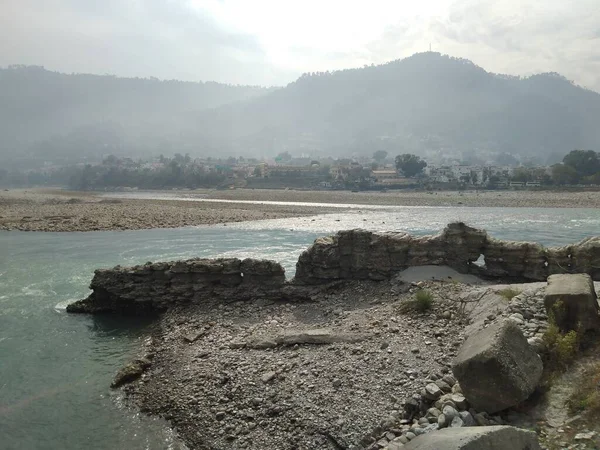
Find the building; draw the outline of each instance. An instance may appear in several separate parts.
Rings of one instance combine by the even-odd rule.
[[[396,170],[375,170],[371,172],[377,183],[390,183],[395,182],[399,180],[398,174]]]

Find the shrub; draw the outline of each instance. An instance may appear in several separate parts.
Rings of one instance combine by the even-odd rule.
[[[403,312],[414,311],[422,313],[432,308],[433,304],[433,295],[428,291],[424,289],[419,289],[415,294],[414,298],[403,302],[400,307],[400,311]]]
[[[424,312],[432,308],[433,302],[433,295],[428,291],[423,289],[419,289],[415,295],[415,309],[420,312]]]
[[[516,295],[520,294],[520,291],[515,289],[510,288],[506,288],[499,291],[497,293],[508,301],[512,300]]]
[[[548,318],[549,325],[542,338],[547,350],[546,359],[546,363],[551,370],[563,370],[571,364],[575,359],[579,351],[580,341],[580,333],[575,330],[571,330],[563,334],[555,321],[556,313],[561,313],[562,309],[562,304],[558,301],[549,313]]]

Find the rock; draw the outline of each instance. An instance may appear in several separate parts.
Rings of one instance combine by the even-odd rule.
[[[447,383],[442,380],[438,380],[434,383],[444,392],[442,393],[450,393],[452,390],[452,385],[447,384]]]
[[[459,410],[464,410],[468,407],[466,399],[464,395],[457,393],[453,393],[450,398]]]
[[[264,350],[274,348],[278,346],[278,344],[275,340],[269,339],[258,339],[260,340],[255,340],[245,343],[245,346],[252,349],[259,350]]]
[[[388,450],[402,450],[404,446],[400,441],[390,441],[386,447],[383,447]]]
[[[194,332],[188,334],[183,337],[184,341],[191,343],[195,342],[198,339],[206,334],[205,330],[203,330]]]
[[[424,397],[430,401],[434,401],[438,399],[442,394],[442,390],[434,383],[430,383],[425,386],[424,391]]]
[[[545,295],[544,302],[548,315],[553,314],[556,324],[563,330],[578,330],[581,325],[583,331],[593,330],[599,327],[598,308],[597,297],[591,277],[586,274],[559,274],[549,276]]]
[[[574,440],[578,441],[583,440],[590,440],[594,438],[596,434],[596,433],[592,431],[590,432],[586,432],[578,433],[574,436]]]
[[[456,378],[452,375],[451,374],[447,374],[442,377],[442,380],[446,383],[451,386],[454,386],[457,382]]]
[[[450,428],[431,432],[418,437],[404,446],[403,450],[540,450],[539,442],[535,433],[508,426],[472,427]]]
[[[336,343],[356,343],[365,339],[370,336],[365,333],[356,333],[340,332],[326,328],[320,329],[288,330],[283,333],[261,337],[247,342],[246,347],[254,349],[265,349],[274,348],[280,345],[290,346],[297,345],[324,345]]]
[[[117,372],[113,381],[111,385],[112,388],[117,388],[127,383],[134,381],[140,377],[143,373],[151,364],[150,360],[143,358],[137,359],[129,363]]]
[[[440,414],[437,418],[437,424],[439,428],[443,428],[446,427],[447,421],[446,417],[444,414]]]
[[[453,421],[454,418],[458,416],[458,411],[454,408],[451,406],[447,405],[443,407],[442,412],[446,419],[446,423],[449,424]]]
[[[462,419],[464,426],[468,427],[477,425],[471,413],[467,411],[463,411],[459,413],[461,419]]]
[[[473,416],[477,426],[487,426],[489,425],[489,421],[482,413],[478,413]]]
[[[263,383],[267,383],[272,380],[277,376],[277,373],[273,371],[268,371],[270,372],[267,372],[261,376],[261,379]]]
[[[544,351],[546,347],[546,346],[542,338],[536,336],[531,338],[527,340],[529,345],[533,348],[534,348],[536,352],[540,353]]]
[[[462,389],[464,396],[475,409],[493,413],[521,403],[534,391],[541,377],[543,368],[541,360],[535,351],[529,344],[516,324],[509,321],[504,321],[492,325],[472,335],[465,341],[452,365],[452,370]]]
[[[465,424],[460,416],[457,416],[453,418],[449,426],[449,427],[454,428],[461,427]]]
[[[433,407],[427,410],[426,417],[432,417],[437,419],[441,413],[442,412],[438,409]]]

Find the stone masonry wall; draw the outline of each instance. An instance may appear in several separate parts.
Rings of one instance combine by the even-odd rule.
[[[229,259],[193,259],[182,261],[151,263],[127,268],[118,267],[96,270],[90,286],[93,291],[88,298],[68,305],[67,312],[139,312],[163,310],[173,304],[192,302],[198,298],[213,296],[225,296],[242,299],[257,294],[257,291],[280,290],[285,282],[284,268],[278,263],[266,260],[227,258]]]
[[[170,305],[190,302],[213,296],[234,300],[269,295],[281,298],[302,296],[302,288],[340,280],[359,279],[384,280],[409,267],[423,265],[447,265],[462,273],[474,274],[482,277],[516,281],[545,281],[549,275],[559,273],[589,273],[594,280],[600,280],[600,237],[589,238],[576,244],[557,248],[547,248],[535,243],[502,241],[489,237],[485,231],[469,227],[461,223],[451,223],[439,235],[417,237],[401,232],[376,233],[358,229],[338,232],[336,235],[317,239],[312,246],[302,253],[296,265],[296,276],[292,283],[286,283],[283,266],[273,261],[249,259],[193,259],[182,261],[152,263],[126,268],[96,270],[90,287],[93,291],[88,298],[68,305],[67,312],[121,312],[140,313],[167,309]],[[485,262],[484,266],[475,263],[482,255]]]
[[[483,230],[476,229],[461,223],[451,223],[439,235],[417,237],[401,232],[376,233],[358,229],[338,232],[336,235],[317,239],[311,247],[302,253],[297,263],[295,283],[304,284],[318,284],[335,280],[354,279],[367,279],[380,280],[388,278],[408,267],[422,265],[447,265],[460,272],[491,278],[519,281],[545,281],[549,275],[559,273],[588,273],[595,280],[600,280],[600,237],[589,238],[578,243],[558,248],[546,248],[536,243],[503,241],[491,237]],[[482,255],[486,265],[474,264]]]

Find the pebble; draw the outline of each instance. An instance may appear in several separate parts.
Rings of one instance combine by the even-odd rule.
[[[261,381],[262,379],[263,383],[267,383],[272,380],[277,376],[277,373],[273,371],[269,371],[271,372],[267,372],[261,376]]]

